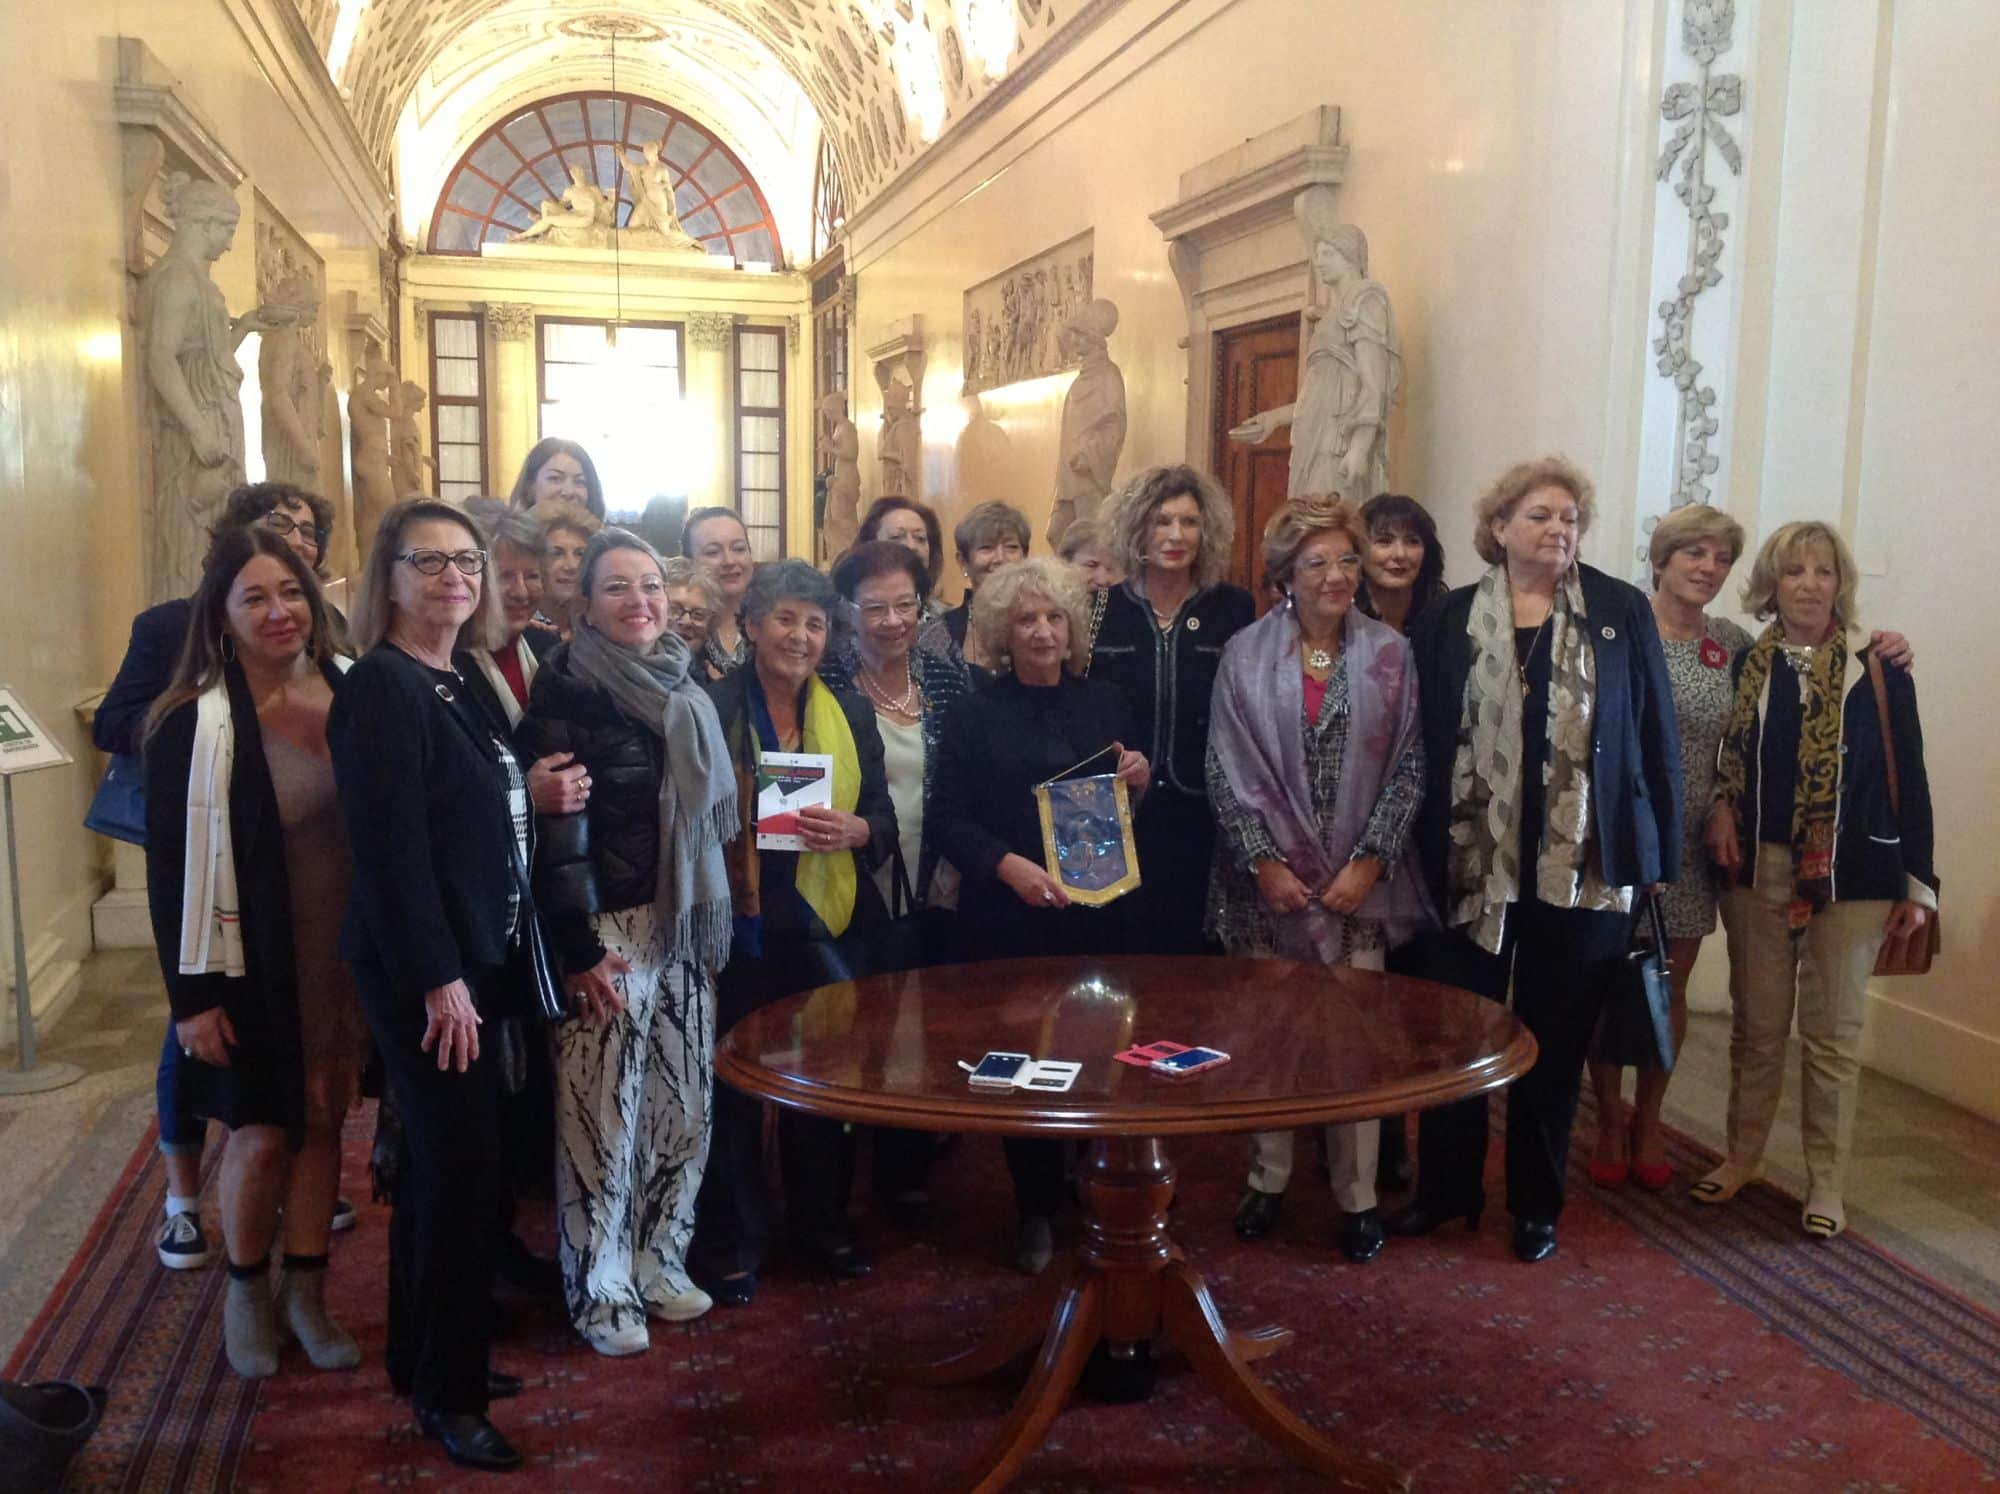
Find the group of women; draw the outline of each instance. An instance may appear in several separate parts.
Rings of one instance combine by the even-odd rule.
[[[1928,796],[1910,677],[1880,665],[1852,641],[1856,569],[1826,525],[1785,525],[1753,564],[1748,608],[1770,624],[1755,642],[1706,615],[1744,541],[1724,514],[1682,509],[1653,534],[1654,598],[1577,561],[1594,496],[1583,474],[1554,457],[1510,468],[1477,505],[1479,582],[1447,592],[1435,523],[1409,498],[1290,500],[1262,536],[1269,609],[1229,582],[1234,517],[1214,480],[1187,466],[1145,471],[1054,558],[1030,557],[1023,515],[981,504],[952,535],[971,594],[957,610],[938,605],[945,539],[925,505],[884,499],[828,576],[797,559],[759,564],[733,511],[695,508],[673,560],[604,518],[588,455],[545,441],[507,503],[407,501],[382,519],[348,621],[328,611],[308,555],[260,518],[218,531],[176,666],[150,710],[146,784],[154,917],[183,1055],[206,1114],[232,1128],[223,1174],[229,1359],[243,1375],[271,1374],[288,1337],[325,1368],[359,1357],[322,1296],[340,1122],[370,1045],[395,1119],[389,1370],[425,1428],[461,1464],[504,1469],[519,1458],[485,1413],[520,1384],[488,1366],[491,1273],[509,1247],[510,1138],[552,1131],[562,1294],[579,1334],[607,1356],[645,1350],[648,1326],[752,1301],[772,1235],[758,1104],[712,1084],[715,1035],[762,1004],[860,972],[1020,953],[1228,952],[1415,972],[1513,1003],[1541,1053],[1507,1101],[1506,1198],[1521,1259],[1552,1253],[1585,1060],[1607,1116],[1591,1176],[1658,1187],[1662,1054],[1635,1054],[1616,1036],[1638,903],[1664,887],[1677,998],[1720,895],[1732,916],[1736,1017],[1729,1159],[1694,1194],[1721,1203],[1758,1174],[1797,984],[1805,1044],[1809,1233],[1838,1233],[1864,980],[1885,935],[1918,932],[1935,909]],[[1483,1208],[1484,1100],[1423,1115],[1416,1197],[1385,1217],[1375,1189],[1399,1171],[1374,1122],[1327,1134],[1340,1249],[1354,1261]],[[1107,907],[1078,904],[1044,865],[1034,786],[1093,762],[1133,796],[1142,888]],[[838,1279],[871,1269],[849,1209],[859,1140],[850,1127],[784,1111],[776,1131],[786,1230],[796,1255]],[[758,849],[752,823],[759,757],[783,750],[833,759],[833,805],[802,812],[799,852]],[[1009,1140],[1022,1269],[1047,1265],[1068,1189],[1059,1143]],[[894,1217],[921,1220],[940,1137],[872,1137],[874,1186]],[[1292,1171],[1290,1135],[1256,1136],[1238,1233],[1268,1232]],[[1643,1063],[1629,1130],[1615,1065]],[[280,1229],[284,1272],[273,1292],[267,1262]]]

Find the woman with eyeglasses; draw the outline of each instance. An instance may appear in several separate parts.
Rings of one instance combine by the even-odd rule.
[[[712,577],[691,559],[677,556],[663,562],[662,572],[666,588],[668,628],[684,641],[699,661],[714,621],[724,607],[722,593]]]
[[[494,1470],[517,1468],[521,1457],[485,1417],[490,1398],[516,1393],[520,1382],[489,1370],[491,1243],[501,1178],[498,1056],[484,1029],[528,989],[545,1015],[552,1004],[527,876],[532,822],[526,778],[510,745],[475,702],[453,662],[455,652],[494,644],[504,629],[501,598],[490,582],[483,538],[463,511],[434,499],[399,503],[382,518],[362,578],[353,634],[364,649],[330,715],[328,734],[353,857],[352,891],[342,940],[404,1129],[409,1163],[391,1215],[388,1365],[392,1387],[411,1398],[421,1427],[461,1466]],[[509,977],[525,960],[530,978]]]

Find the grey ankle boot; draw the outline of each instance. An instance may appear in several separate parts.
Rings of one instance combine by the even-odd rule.
[[[225,1348],[231,1368],[245,1379],[262,1379],[277,1373],[280,1346],[276,1313],[268,1275],[242,1279],[233,1275],[227,1280],[224,1310]]]
[[[314,1367],[323,1370],[353,1369],[362,1361],[358,1344],[328,1313],[324,1302],[325,1268],[289,1268],[282,1273],[276,1296],[276,1313],[281,1327],[300,1342]]]

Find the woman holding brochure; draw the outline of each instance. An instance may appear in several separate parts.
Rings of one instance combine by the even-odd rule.
[[[1076,674],[1085,633],[1086,593],[1074,571],[1053,560],[1037,557],[1004,565],[985,578],[974,600],[969,632],[984,656],[1006,668],[993,684],[962,699],[945,724],[929,813],[943,854],[962,874],[960,905],[968,959],[1112,953],[1125,948],[1128,899],[1094,907],[1078,903],[1047,870],[1035,789],[1051,779],[1114,771],[1134,797],[1144,793],[1151,776],[1147,760],[1123,745],[1135,732],[1126,696],[1114,684]],[[1052,1218],[1063,1202],[1060,1142],[1010,1138],[1004,1145],[1021,1215],[1015,1262],[1024,1272],[1038,1272],[1053,1256]]]
[[[735,768],[739,809],[746,823],[726,855],[734,913],[731,956],[718,981],[717,1031],[785,995],[847,980],[858,972],[857,950],[885,913],[872,871],[892,855],[898,833],[874,711],[863,699],[831,690],[818,676],[836,595],[830,581],[803,561],[787,560],[759,569],[743,600],[750,664],[709,685]],[[717,1092],[708,1169],[699,1200],[695,1255],[717,1302],[736,1307],[751,1301],[769,1230],[762,1181],[760,1104],[731,1090]],[[836,1278],[863,1276],[871,1269],[845,1215],[853,1165],[853,1136],[841,1123],[786,1110],[779,1117],[779,1143],[790,1235],[803,1254]],[[831,776],[831,802],[800,809],[779,847],[757,829],[759,768],[768,753],[822,758]]]

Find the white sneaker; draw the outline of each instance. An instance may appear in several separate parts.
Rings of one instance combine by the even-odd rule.
[[[345,1198],[338,1198],[330,1222],[330,1230],[335,1233],[354,1229],[357,1222],[357,1213],[354,1205]]]
[[[662,1322],[675,1323],[691,1321],[705,1315],[714,1305],[712,1298],[698,1287],[690,1286],[687,1290],[672,1294],[658,1302],[648,1301],[646,1305],[649,1316]]]
[[[601,1327],[582,1333],[585,1341],[599,1354],[609,1357],[625,1357],[645,1352],[651,1345],[646,1325],[641,1322],[623,1328]]]
[[[212,1252],[201,1229],[198,1213],[183,1213],[166,1217],[156,1239],[157,1255],[163,1267],[174,1270],[191,1270],[207,1266]]]

